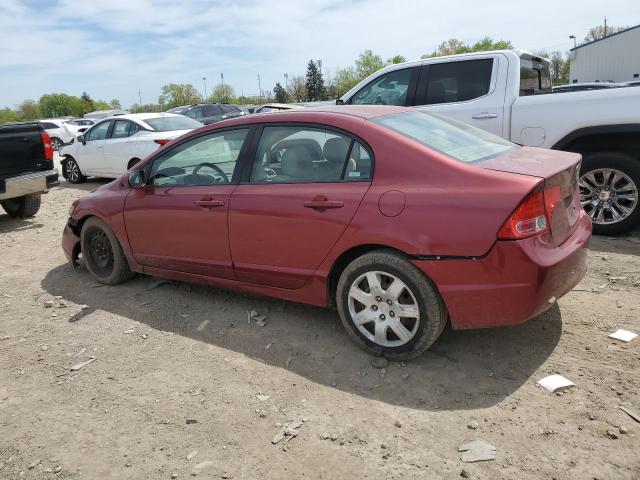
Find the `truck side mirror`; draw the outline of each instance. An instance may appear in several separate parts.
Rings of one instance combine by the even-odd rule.
[[[84,135],[78,135],[76,139],[84,145],[86,144],[86,139],[85,141]]]

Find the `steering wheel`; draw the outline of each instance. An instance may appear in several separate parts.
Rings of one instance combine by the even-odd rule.
[[[214,164],[205,162],[200,164],[193,169],[192,175],[197,175],[200,169],[205,166],[210,168],[214,170],[218,175],[224,179],[225,183],[230,183],[230,181],[228,177],[221,168]]]

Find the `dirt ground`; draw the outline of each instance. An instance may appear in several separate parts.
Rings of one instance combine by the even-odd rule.
[[[0,479],[135,479],[204,478],[265,479],[456,479],[640,479],[640,425],[618,408],[619,404],[640,411],[640,337],[627,344],[606,338],[619,327],[640,332],[640,235],[593,239],[588,278],[542,316],[517,327],[477,331],[446,331],[432,349],[415,361],[374,370],[370,358],[349,341],[333,311],[175,282],[158,285],[157,280],[145,276],[115,287],[98,286],[85,269],[73,270],[66,262],[59,243],[71,201],[104,182],[96,181],[77,187],[64,182],[43,198],[43,207],[36,217],[22,222],[0,214]],[[474,439],[483,439],[497,447],[496,460],[470,464],[461,462],[457,446]],[[577,384],[561,395],[546,393],[535,381],[558,372]],[[301,422],[296,438],[273,445],[272,440],[286,422]],[[266,327],[247,323],[247,310],[269,309]],[[92,358],[96,360],[72,373],[69,367]]]

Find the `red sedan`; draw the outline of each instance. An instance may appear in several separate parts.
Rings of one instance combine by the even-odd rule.
[[[80,255],[91,274],[104,284],[117,284],[138,273],[241,290],[314,305],[336,306],[348,334],[358,345],[375,354],[398,360],[416,356],[433,344],[449,320],[455,329],[503,326],[524,322],[548,308],[584,277],[592,223],[580,208],[577,176],[581,157],[577,154],[522,147],[466,125],[434,115],[402,107],[338,106],[243,117],[200,128],[162,147],[117,180],[74,202],[63,237],[64,252],[75,266]]]

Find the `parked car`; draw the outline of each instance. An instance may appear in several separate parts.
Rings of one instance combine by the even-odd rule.
[[[450,119],[403,107],[335,106],[242,117],[199,129],[158,150],[121,177],[74,202],[62,237],[67,258],[76,265],[80,252],[89,271],[100,283],[115,284],[130,278],[134,272],[237,289],[320,306],[335,305],[350,337],[368,352],[399,360],[420,354],[436,340],[449,320],[455,329],[518,324],[545,310],[580,282],[585,273],[591,222],[580,206],[577,179],[579,154],[523,147]]]
[[[194,119],[206,125],[224,120],[228,118],[232,118],[244,115],[246,114],[241,109],[234,105],[218,104],[198,104],[194,105],[188,105],[176,107],[168,110],[169,113],[180,114]]]
[[[615,234],[629,231],[640,225],[640,88],[608,88],[596,91],[568,92],[561,95],[545,95],[551,92],[549,61],[521,50],[502,50],[432,58],[389,66],[370,76],[344,95],[338,102],[346,104],[387,104],[415,106],[462,121],[523,145],[575,152],[583,155],[580,177],[582,204],[593,221],[595,234]]]
[[[0,125],[0,203],[7,214],[16,218],[24,218],[34,216],[38,211],[41,205],[41,195],[50,188],[58,184],[58,171],[54,168],[53,159],[53,151],[50,138],[40,122],[22,123]]]
[[[253,113],[267,113],[286,110],[297,109],[303,108],[302,106],[294,104],[271,103],[261,105],[255,109]]]
[[[97,122],[97,120],[81,118],[77,119],[66,121],[65,123],[68,129],[72,130],[76,135],[85,131]]]
[[[563,85],[555,86],[552,87],[553,94],[554,93],[572,92],[579,91],[594,90],[598,90],[610,88],[619,88],[624,85],[619,83],[607,82],[588,82],[583,83],[575,83]]]
[[[77,137],[77,141],[61,150],[63,176],[69,183],[82,183],[89,176],[116,178],[136,163],[161,146],[202,125],[198,122],[180,115],[165,113],[144,113],[121,115],[100,121],[85,132]]]
[[[53,119],[48,119],[46,120],[40,120],[40,122],[51,138],[52,147],[54,151],[58,151],[65,145],[72,143],[76,135],[74,129],[68,128],[67,124],[63,120]]]

